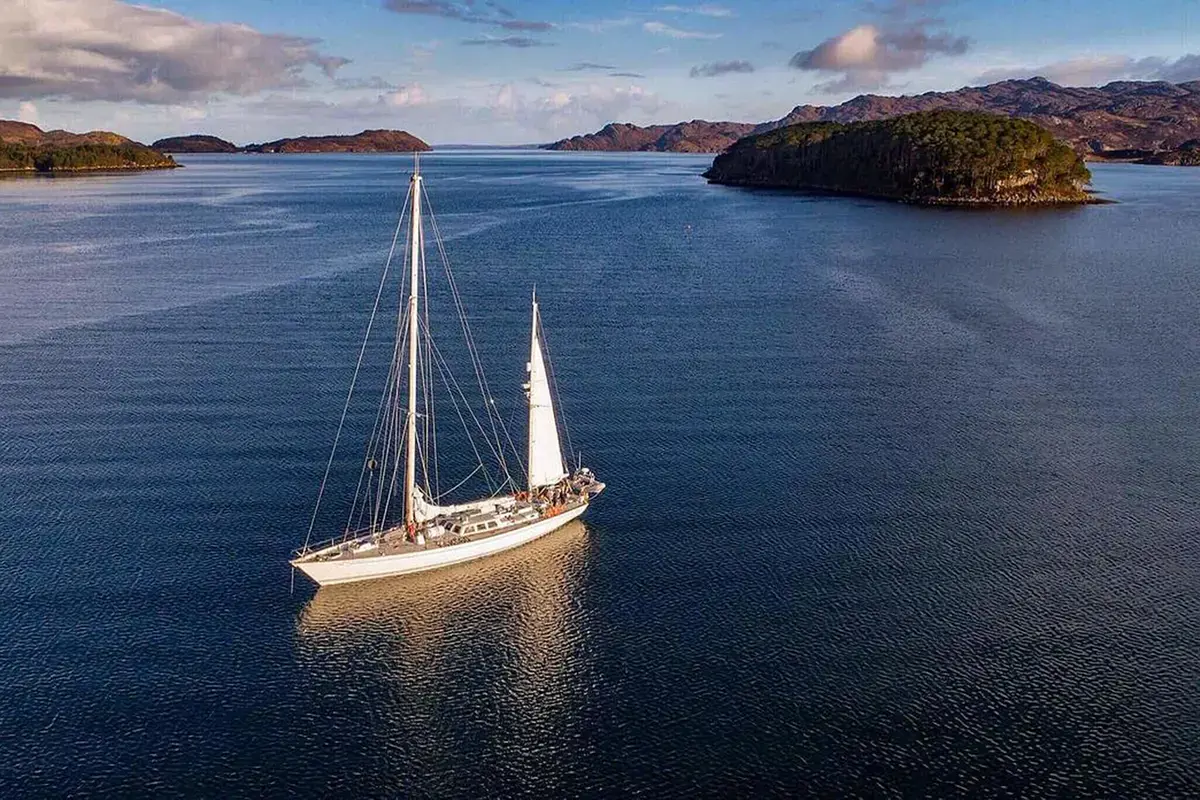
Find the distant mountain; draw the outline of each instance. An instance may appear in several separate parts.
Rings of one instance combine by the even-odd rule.
[[[814,121],[848,122],[881,119],[919,111],[942,109],[988,111],[1033,120],[1073,146],[1079,152],[1097,155],[1116,150],[1171,150],[1200,135],[1200,82],[1180,83],[1123,81],[1110,83],[1102,87],[1062,87],[1041,77],[1024,80],[1010,80],[979,87],[969,87],[950,92],[931,92],[920,95],[896,97],[862,95],[835,107],[798,106],[771,127]]]
[[[915,112],[942,109],[992,112],[1028,119],[1044,127],[1085,155],[1102,158],[1110,151],[1173,151],[1191,139],[1200,138],[1200,81],[1184,83],[1121,81],[1098,87],[1062,87],[1043,78],[1002,81],[985,86],[907,96],[861,95],[837,106],[799,105],[781,119],[753,125],[696,121],[672,126],[609,125],[597,133],[548,144],[546,149],[655,150],[682,152],[719,152],[747,133],[760,133],[793,124],[818,121],[847,122],[884,119]]]
[[[280,139],[265,143],[240,146],[214,136],[198,134],[161,139],[155,142],[154,146],[167,152],[184,153],[310,153],[343,152],[380,153],[426,151],[432,149],[428,144],[404,131],[394,130],[366,130],[354,135],[308,136]]]
[[[542,149],[581,151],[643,151],[708,153],[721,151],[738,139],[753,132],[757,126],[746,123],[694,120],[671,125],[659,125],[643,127],[627,123],[611,123],[596,133],[577,136],[544,145]]]
[[[204,135],[188,135],[159,139],[153,143],[152,147],[163,152],[172,153],[234,153],[243,151],[237,145],[214,136]]]
[[[105,131],[93,131],[81,134],[60,130],[44,131],[32,124],[14,121],[0,120],[0,172],[32,172],[55,173],[108,170],[173,168],[179,166],[170,156],[120,135]]]

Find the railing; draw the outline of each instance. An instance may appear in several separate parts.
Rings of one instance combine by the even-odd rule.
[[[326,540],[297,549],[293,551],[293,558],[298,558],[341,544],[347,544],[362,538],[374,534],[370,528],[356,531],[346,531],[340,536],[336,536]]]

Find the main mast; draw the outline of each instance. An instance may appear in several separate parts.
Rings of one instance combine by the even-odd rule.
[[[536,285],[532,293],[532,313],[530,347],[530,356],[528,364],[529,381],[526,385],[528,389],[528,413],[527,440],[528,489],[530,493],[536,491],[534,467],[536,457],[535,446],[535,410],[536,406],[534,382],[536,363],[541,357],[537,339],[538,325],[538,306],[536,298]]]
[[[415,523],[414,490],[416,479],[417,389],[418,327],[418,282],[420,275],[420,256],[422,251],[421,192],[422,179],[419,172],[419,155],[417,155],[411,183],[411,229],[410,278],[408,347],[408,399],[406,439],[406,465],[404,489],[404,507],[406,527],[411,531]]]

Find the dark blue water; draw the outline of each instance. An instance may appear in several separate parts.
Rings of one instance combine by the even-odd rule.
[[[1033,212],[970,212],[710,187],[697,177],[705,158],[454,153],[427,158],[428,187],[498,398],[519,405],[530,287],[537,282],[573,441],[610,487],[585,520],[518,552],[442,575],[289,595],[288,553],[303,536],[406,182],[407,160],[388,157],[191,157],[177,173],[0,183],[0,783],[4,796],[479,796],[544,795],[1180,796],[1200,794],[1200,288],[1200,171],[1099,166],[1095,184],[1120,204]],[[334,478],[354,485],[354,453]]]

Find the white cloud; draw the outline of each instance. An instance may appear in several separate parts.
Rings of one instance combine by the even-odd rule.
[[[728,74],[737,73],[751,73],[756,70],[750,62],[743,60],[712,62],[693,67],[690,71],[690,77],[695,78],[717,77]]]
[[[397,13],[433,16],[470,23],[476,23],[498,27],[505,30],[542,32],[552,30],[555,26],[549,22],[516,18],[512,12],[493,0],[477,3],[473,0],[458,2],[451,0],[385,0],[384,7]]]
[[[0,97],[124,101],[169,104],[201,99],[216,94],[251,95],[267,89],[309,85],[305,73],[312,67],[331,75],[348,60],[320,53],[317,40],[286,35],[262,33],[245,25],[203,22],[169,11],[112,0],[23,0],[7,3],[0,29]]]
[[[722,6],[707,4],[685,6],[672,4],[658,7],[657,11],[669,13],[681,13],[694,14],[718,18],[726,18],[734,16],[734,12],[730,9]]]
[[[564,27],[573,28],[595,33],[603,33],[618,28],[626,27],[634,24],[638,21],[637,18],[630,16],[581,22],[569,22],[564,24]]]
[[[596,129],[609,122],[635,116],[642,118],[653,115],[665,108],[667,104],[655,94],[638,85],[616,86],[604,86],[590,83],[557,88],[550,91],[528,94],[511,83],[501,86],[488,106],[473,109],[474,115],[493,116],[512,121],[522,128],[544,136],[554,136]]]
[[[17,118],[19,121],[35,125],[39,125],[40,119],[39,111],[33,102],[25,101],[19,104]]]
[[[51,100],[37,103],[43,127],[63,127],[71,130],[110,129],[143,141],[187,133],[208,133],[241,143],[272,140],[287,136],[355,133],[366,128],[392,128],[405,130],[431,143],[464,142],[510,144],[544,142],[598,129],[608,122],[621,121],[648,124],[681,118],[683,111],[637,81],[575,73],[557,73],[552,86],[524,80],[496,81],[466,79],[445,83],[434,81],[408,84],[397,89],[372,92],[269,91],[247,98],[221,97],[195,105],[81,103]]]
[[[977,82],[988,83],[1011,78],[1025,78],[1040,76],[1064,86],[1088,86],[1104,84],[1116,80],[1162,80],[1177,83],[1200,79],[1200,55],[1188,54],[1173,60],[1156,57],[1135,58],[1125,55],[1088,55],[1045,64],[1037,67],[997,67],[987,70],[976,78]]]
[[[506,84],[500,88],[495,97],[492,107],[495,109],[508,112],[516,109],[516,96],[514,88],[511,84]]]
[[[842,78],[818,85],[820,91],[837,91],[848,89],[872,89],[886,86],[890,73],[921,68],[934,54],[961,55],[967,51],[968,39],[944,33],[929,33],[919,23],[899,29],[885,29],[872,24],[862,24],[822,42],[812,49],[798,52],[790,59],[789,65],[800,70],[830,73],[842,72]]]
[[[459,44],[471,46],[500,47],[509,47],[521,49],[540,47],[553,46],[555,43],[527,36],[514,35],[499,37],[486,35],[478,37],[461,40]]]
[[[208,111],[204,106],[180,106],[173,109],[176,115],[181,121],[193,122],[208,118]]]
[[[416,43],[409,46],[408,57],[408,61],[411,66],[416,69],[423,69],[430,65],[433,60],[437,50],[441,45],[441,40],[432,40],[424,43]]]
[[[643,24],[643,30],[651,34],[664,36],[676,39],[699,39],[708,40],[720,38],[722,34],[718,33],[708,33],[679,29],[657,21],[648,21]]]
[[[422,85],[412,84],[401,87],[394,91],[381,96],[382,102],[392,107],[410,107],[423,105],[430,101]]]

